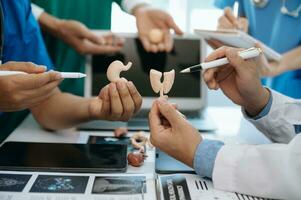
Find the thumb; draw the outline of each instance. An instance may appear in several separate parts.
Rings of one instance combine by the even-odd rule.
[[[183,35],[183,32],[175,22],[173,18],[169,15],[168,14],[167,23],[168,27],[174,30],[177,35]]]
[[[168,103],[165,99],[160,98],[160,99],[157,100],[157,104],[159,109],[159,111],[164,118],[172,125],[172,127],[176,126],[180,126],[183,123],[184,119],[180,114],[173,106],[173,105]]]
[[[238,22],[236,17],[235,17],[231,8],[230,7],[226,7],[224,10],[224,14],[227,19],[234,25],[237,27],[238,26]]]
[[[8,62],[0,66],[0,70],[17,71],[22,71],[31,74],[42,73],[46,71],[47,70],[46,66],[38,65],[35,64],[30,62]]]

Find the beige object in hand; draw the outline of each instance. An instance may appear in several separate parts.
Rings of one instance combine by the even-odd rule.
[[[151,43],[153,43],[157,44],[163,41],[163,37],[164,37],[163,31],[159,30],[161,29],[154,28],[156,29],[152,29],[149,33],[149,39]]]
[[[155,93],[159,93],[160,91],[160,96],[163,96],[164,94],[168,94],[172,88],[174,82],[175,76],[175,72],[176,71],[172,70],[168,72],[164,72],[164,78],[163,82],[161,82],[162,72],[156,71],[158,70],[151,69],[150,72],[150,78],[151,86],[153,90]]]
[[[120,61],[117,60],[117,61],[112,62],[109,66],[107,70],[107,77],[109,81],[113,82],[117,82],[120,78],[120,74],[122,71],[126,71],[130,69],[132,65],[132,63],[130,62],[126,65],[125,65]]]

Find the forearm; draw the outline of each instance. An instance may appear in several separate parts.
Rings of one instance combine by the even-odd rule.
[[[61,20],[53,16],[52,16],[45,12],[43,12],[40,16],[38,20],[39,23],[43,31],[47,32],[56,37],[59,37],[60,35],[60,26]]]
[[[150,4],[150,1],[148,0],[122,0],[121,4],[124,10],[129,13],[135,15],[135,11],[139,8]]]
[[[283,72],[293,70],[301,69],[301,46],[300,46],[284,54],[279,64],[279,67],[282,73]]]
[[[57,92],[45,102],[31,109],[32,114],[42,127],[52,130],[56,130],[68,128],[72,127],[80,123],[85,122],[91,119],[89,109],[91,99],[85,98],[80,97],[66,93],[62,93],[58,89]]]

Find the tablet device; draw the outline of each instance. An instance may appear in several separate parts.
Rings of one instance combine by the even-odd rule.
[[[73,144],[51,143],[38,143],[16,142],[6,142],[0,149],[0,170],[42,171],[76,172],[93,173],[125,172],[127,167],[127,145],[121,144]]]
[[[157,174],[165,174],[184,173],[188,173],[195,174],[195,173],[194,169],[168,155],[162,151],[158,149],[156,149],[155,170]]]

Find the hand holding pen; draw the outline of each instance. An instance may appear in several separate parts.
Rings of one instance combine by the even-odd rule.
[[[229,98],[235,103],[245,108],[250,116],[254,116],[258,114],[267,103],[269,99],[270,93],[267,89],[262,86],[260,79],[260,69],[262,65],[265,65],[266,61],[264,54],[260,54],[256,59],[249,59],[245,60],[239,55],[240,49],[228,47],[225,46],[218,49],[211,54],[207,57],[206,62],[214,61],[220,58],[226,58],[230,63],[222,66],[223,67],[210,68],[204,71],[203,78],[207,85],[209,89],[215,89],[213,90],[221,89],[225,95]]]
[[[198,71],[203,70],[207,70],[207,69],[220,67],[224,65],[229,64],[229,59],[226,57],[222,58],[220,58],[215,60],[204,62],[197,65],[192,66],[185,69],[180,72],[181,73],[189,73]],[[251,47],[251,48],[239,51],[238,52],[238,56],[245,60],[253,58],[258,57],[262,52],[261,48]]]
[[[22,75],[0,76],[0,92],[1,96],[0,101],[0,111],[3,112],[17,111],[25,109],[34,107],[38,105],[47,99],[54,94],[56,90],[62,79],[61,75],[57,72],[46,72],[46,67],[42,66],[38,66],[32,63],[28,62],[8,62],[0,66],[0,72],[7,71],[16,71],[20,72],[27,73],[27,75]]]

